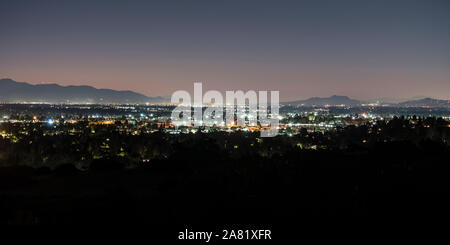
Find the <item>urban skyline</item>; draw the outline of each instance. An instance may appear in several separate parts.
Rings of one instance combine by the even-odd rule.
[[[92,240],[92,235],[117,241],[118,234],[129,241],[221,241],[300,241],[311,232],[305,226],[335,239],[325,228],[343,228],[346,241],[362,230],[375,232],[368,239],[396,234],[403,240],[409,235],[398,230],[411,226],[421,231],[450,218],[450,0],[226,0],[133,0],[127,1],[105,0],[0,0],[0,224],[15,226],[7,232],[14,241],[22,237],[48,241],[56,237],[59,243],[68,239]],[[356,228],[344,226],[347,220]],[[63,227],[62,232],[48,225]]]

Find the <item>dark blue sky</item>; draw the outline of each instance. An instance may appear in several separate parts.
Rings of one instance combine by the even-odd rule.
[[[10,1],[0,0],[0,76],[33,83],[52,82],[63,84],[86,84],[101,88],[130,89],[149,95],[170,95],[174,90],[191,89],[193,81],[201,81],[207,89],[230,90],[235,89],[280,90],[281,100],[299,99],[312,96],[347,95],[360,99],[382,97],[409,97],[419,95],[450,99],[450,2],[436,0],[420,1],[214,1]]]

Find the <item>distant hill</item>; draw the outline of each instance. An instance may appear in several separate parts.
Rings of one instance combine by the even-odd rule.
[[[349,106],[359,106],[366,103],[375,103],[372,101],[361,101],[352,99],[346,96],[340,96],[334,95],[334,96],[322,98],[318,97],[314,97],[304,100],[300,100],[288,102],[281,103],[285,105],[298,106],[338,106],[342,105]],[[393,99],[389,104],[385,101],[375,101],[380,103],[382,105],[396,107],[415,107],[446,108],[450,108],[450,100],[442,100],[430,98],[422,98],[418,99],[414,99],[397,103],[393,102]]]
[[[117,104],[136,103],[161,103],[167,101],[167,99],[163,97],[150,97],[131,91],[120,91],[108,89],[99,89],[89,86],[63,86],[56,84],[42,84],[34,85],[24,82],[19,82],[9,79],[0,79],[0,102],[5,103],[41,102],[52,103],[77,103],[106,104],[113,103]]]
[[[405,107],[450,107],[450,100],[441,100],[429,98],[424,98],[424,99],[408,101],[397,104],[398,106]]]
[[[342,105],[351,106],[356,106],[361,104],[361,102],[357,100],[351,99],[347,96],[343,96],[333,95],[334,96],[323,98],[317,97],[313,97],[305,100],[301,100],[282,103],[286,105],[301,106],[327,106],[325,105],[332,106]]]
[[[424,98],[428,98],[425,96],[413,96],[415,97],[405,98],[398,98],[386,97],[380,98],[370,99],[365,102],[370,103],[376,103],[385,105],[389,105],[396,104],[408,101],[424,99]]]

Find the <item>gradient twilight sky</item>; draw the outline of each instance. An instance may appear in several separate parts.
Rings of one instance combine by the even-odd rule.
[[[357,99],[389,97],[405,98],[419,95],[450,99],[450,1],[445,0],[335,1],[232,1],[170,1],[43,1],[0,0],[0,77],[35,83],[55,82],[64,85],[88,85],[105,88],[133,90],[150,96],[169,95],[177,89],[192,90],[194,81],[204,82],[204,89],[231,90],[280,90],[280,100],[304,99],[313,96],[347,95]]]

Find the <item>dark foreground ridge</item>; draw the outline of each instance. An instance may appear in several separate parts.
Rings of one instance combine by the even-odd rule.
[[[40,142],[53,149],[53,156],[62,155],[52,161],[64,161],[63,152],[69,153],[73,149],[107,137],[111,148],[124,143],[129,147],[126,157],[108,155],[92,160],[86,169],[80,170],[70,163],[52,165],[54,169],[43,166],[27,167],[10,164],[0,170],[0,223],[5,224],[214,224],[265,224],[287,223],[313,217],[364,217],[409,218],[432,217],[441,218],[450,217],[450,201],[449,128],[439,124],[439,120],[429,121],[427,127],[411,126],[401,119],[394,119],[379,130],[382,134],[367,134],[367,127],[349,127],[330,134],[304,133],[293,137],[283,136],[262,139],[255,134],[237,132],[231,134],[223,133],[172,135],[161,132],[137,136],[120,136],[107,131],[81,139],[62,136],[43,137]],[[17,158],[7,158],[10,163],[23,157],[33,157],[33,150],[29,144],[13,145],[4,140],[0,144],[0,152],[4,157],[8,151],[15,153]],[[325,145],[327,149],[305,150],[298,146],[307,139]],[[137,161],[139,155],[151,150],[153,158],[148,161]]]

